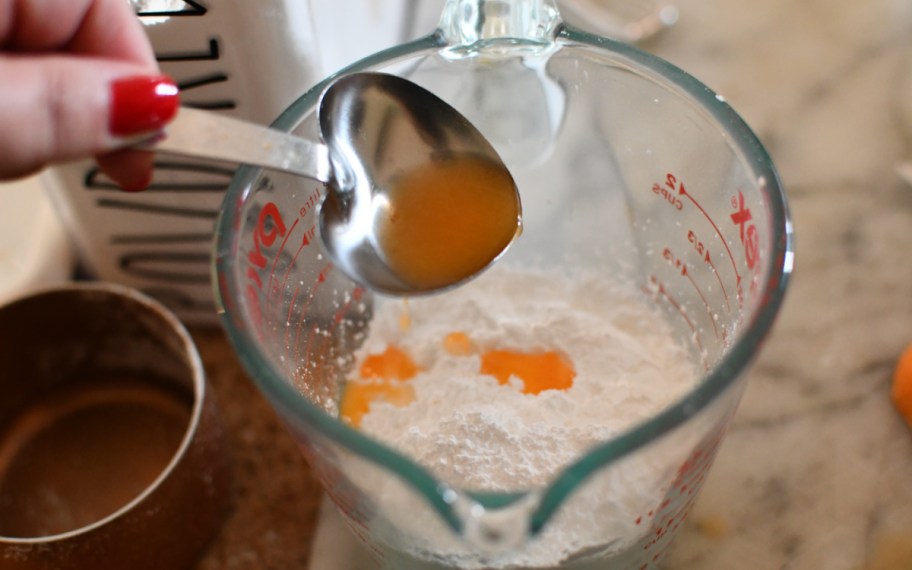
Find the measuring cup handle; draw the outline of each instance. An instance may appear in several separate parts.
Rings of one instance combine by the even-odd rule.
[[[560,17],[554,0],[514,0],[509,2],[481,0],[447,0],[440,19],[439,29],[449,46],[469,46],[483,40],[506,38],[545,44],[552,43],[556,31],[561,23]]]

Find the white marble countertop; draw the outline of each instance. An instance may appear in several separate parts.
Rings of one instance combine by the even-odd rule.
[[[687,70],[721,94],[751,125],[772,155],[786,187],[797,235],[796,271],[782,313],[752,371],[749,388],[687,528],[672,551],[666,568],[711,570],[750,569],[907,570],[912,568],[912,432],[889,402],[889,386],[894,365],[902,349],[912,341],[912,190],[895,173],[896,164],[912,157],[912,2],[905,0],[769,0],[679,0],[680,20],[674,27],[642,46]]]

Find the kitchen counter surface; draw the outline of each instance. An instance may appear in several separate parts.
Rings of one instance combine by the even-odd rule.
[[[749,388],[696,507],[664,566],[669,570],[789,569],[794,570],[912,569],[912,432],[889,402],[889,383],[897,356],[912,339],[912,189],[895,173],[897,164],[912,157],[912,2],[905,0],[769,0],[678,0],[680,22],[642,47],[677,64],[723,95],[756,131],[777,164],[788,194],[797,236],[796,271],[783,311],[752,371]],[[197,330],[195,334],[233,439],[237,475],[235,509],[199,569],[307,569],[320,492],[298,450],[246,377],[219,332]]]
[[[727,98],[758,134],[779,169],[790,202],[797,239],[796,271],[782,313],[751,373],[749,387],[692,517],[666,565],[670,569],[912,569],[912,433],[888,400],[891,375],[898,355],[912,340],[912,189],[896,175],[896,164],[912,156],[912,2],[887,0],[849,1],[844,0],[755,2],[715,0],[680,2],[681,24],[653,43],[653,51],[689,71]]]

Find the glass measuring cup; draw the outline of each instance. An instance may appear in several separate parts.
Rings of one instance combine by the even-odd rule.
[[[435,34],[365,59],[348,69],[394,72],[428,88],[468,116],[497,149],[518,182],[523,202],[524,232],[498,265],[539,267],[571,276],[583,271],[635,283],[691,352],[702,378],[683,399],[592,448],[542,486],[495,493],[455,487],[397,450],[361,433],[338,419],[339,399],[353,363],[352,354],[370,325],[373,308],[380,300],[342,275],[329,261],[319,242],[315,212],[326,189],[308,180],[250,168],[241,169],[231,185],[217,229],[217,288],[227,332],[255,381],[291,429],[350,527],[372,550],[380,568],[655,568],[689,511],[737,405],[746,379],[744,373],[779,310],[792,264],[791,228],[778,176],[759,141],[723,99],[678,68],[638,50],[563,26],[551,0],[450,0]],[[296,101],[275,123],[276,128],[317,137],[314,110],[325,81]]]

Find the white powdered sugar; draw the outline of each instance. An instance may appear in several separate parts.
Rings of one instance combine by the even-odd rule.
[[[530,490],[544,487],[563,469],[596,444],[607,441],[675,402],[696,384],[697,371],[685,348],[676,340],[654,305],[633,287],[598,278],[498,266],[467,285],[446,294],[408,300],[409,327],[402,326],[403,302],[389,299],[378,301],[367,338],[357,355],[359,360],[394,345],[409,355],[421,370],[409,381],[415,392],[414,402],[401,407],[379,401],[372,403],[359,428],[416,460],[453,488],[492,491]],[[535,546],[508,563],[556,564],[575,549],[587,547],[608,533],[640,532],[630,528],[638,510],[649,508],[663,474],[648,461],[631,472],[617,475],[604,505],[593,504],[591,512],[563,513]],[[493,377],[480,373],[482,352],[494,349],[522,352],[555,351],[571,362],[576,375],[571,388],[525,395],[519,378],[502,385]],[[454,331],[466,334],[474,345],[469,355],[454,355],[443,348],[446,336]],[[589,527],[599,529],[592,537],[574,535]],[[401,499],[392,495],[379,501],[391,506]]]

